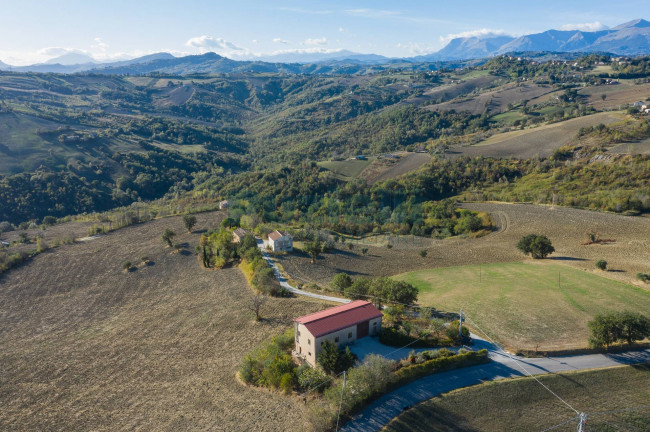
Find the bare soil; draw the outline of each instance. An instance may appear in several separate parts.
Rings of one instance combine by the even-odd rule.
[[[551,240],[556,250],[549,260],[650,289],[650,285],[644,284],[636,279],[636,272],[650,272],[650,218],[625,216],[563,207],[540,206],[524,204],[490,203],[467,203],[462,206],[472,210],[489,212],[498,228],[494,232],[478,239],[454,238],[439,240],[415,237],[402,239],[392,250],[382,246],[365,245],[369,252],[364,256],[361,252],[362,245],[355,245],[351,252],[345,246],[337,245],[335,252],[322,255],[313,265],[306,255],[285,255],[280,258],[280,263],[291,277],[301,282],[313,282],[323,285],[329,284],[335,274],[343,272],[359,276],[389,276],[414,270],[472,264],[520,261],[528,259],[516,249],[516,244],[522,236],[531,233],[546,234]],[[600,233],[600,237],[617,239],[615,243],[584,246],[587,231],[593,229]],[[594,262],[599,259],[605,259],[611,271],[603,272],[595,269]],[[424,248],[428,251],[427,258],[422,258],[418,252]]]
[[[620,84],[614,85],[603,85],[586,87],[578,92],[580,94],[586,96],[590,105],[597,109],[615,108],[624,105],[630,104],[639,101],[645,101],[650,95],[650,83],[642,84],[634,84],[633,80],[621,80]],[[602,100],[602,94],[606,94],[606,99]]]
[[[237,267],[214,271],[202,270],[193,251],[199,239],[199,232],[186,233],[178,216],[125,228],[88,242],[66,245],[43,254],[0,277],[0,430],[42,431],[47,430],[85,431],[144,430],[215,430],[222,431],[275,430],[302,430],[306,428],[301,404],[292,398],[241,386],[234,377],[242,357],[267,338],[286,329],[294,317],[325,308],[325,303],[298,298],[269,300],[262,312],[264,320],[256,324],[245,307],[253,294]],[[180,253],[165,248],[160,238],[163,230],[169,227],[178,233],[177,241],[185,246]],[[198,214],[197,230],[217,226],[223,213]],[[122,263],[128,260],[138,265],[134,271],[123,272]],[[142,255],[150,258],[148,266],[139,262]]]
[[[519,85],[511,83],[493,90],[490,90],[473,97],[468,97],[461,100],[454,100],[434,105],[428,106],[427,109],[441,111],[445,111],[454,110],[458,112],[467,111],[473,114],[481,114],[487,109],[488,113],[493,114],[501,113],[507,111],[509,104],[517,105],[523,100],[534,100],[550,93],[554,91],[552,86],[543,86],[535,84],[523,84]]]
[[[363,171],[360,175],[367,180],[370,185],[380,181],[396,178],[410,172],[418,169],[427,163],[431,161],[431,156],[427,153],[415,153],[410,152],[400,154],[399,160],[391,159],[380,159],[375,161]]]
[[[567,144],[576,137],[580,127],[594,126],[600,123],[607,124],[621,121],[621,114],[607,112],[571,119],[563,122],[550,124],[533,128],[497,134],[474,146],[456,147],[447,152],[448,157],[468,156],[472,157],[481,156],[501,158],[503,157],[532,158],[537,156],[542,157],[549,157],[554,150]]]

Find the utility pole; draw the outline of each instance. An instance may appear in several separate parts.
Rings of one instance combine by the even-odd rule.
[[[343,393],[346,382],[346,371],[344,371],[343,375],[343,384],[341,390],[340,400],[338,412],[336,428],[335,430],[338,431],[339,421],[340,417],[340,413],[342,404]]]
[[[587,415],[584,413],[580,413],[580,415],[578,427],[578,432],[586,432],[586,425]]]
[[[460,341],[462,338],[462,329],[463,317],[463,313],[462,309],[460,309],[459,320],[459,334],[458,336]]]

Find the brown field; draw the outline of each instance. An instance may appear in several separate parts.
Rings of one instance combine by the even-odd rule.
[[[624,154],[650,154],[650,139],[647,139],[636,142],[624,143],[616,146],[608,150],[609,153]]]
[[[382,159],[376,160],[359,175],[364,178],[371,184],[381,181],[399,177],[410,172],[418,169],[427,163],[431,161],[431,155],[427,153],[407,153],[400,153],[400,160],[388,159]]]
[[[469,78],[463,81],[452,84],[447,84],[430,89],[426,91],[420,96],[410,98],[402,102],[402,104],[421,105],[427,103],[439,103],[451,100],[459,96],[468,94],[487,86],[500,79],[499,77],[488,75],[484,75],[473,78]]]
[[[392,250],[382,246],[365,245],[369,250],[366,256],[361,255],[361,245],[355,245],[352,251],[338,245],[335,253],[324,254],[313,265],[307,256],[287,255],[280,258],[280,262],[289,275],[300,282],[315,282],[322,285],[329,284],[336,273],[344,272],[359,276],[390,276],[414,270],[472,264],[520,261],[525,258],[516,248],[516,243],[523,235],[531,233],[546,234],[552,241],[557,252],[550,257],[552,261],[650,289],[635,278],[636,272],[650,272],[650,228],[650,218],[632,217],[561,207],[539,206],[523,204],[488,203],[467,203],[462,206],[473,210],[490,212],[499,229],[493,233],[477,239],[455,238],[440,240],[414,237],[411,241],[404,237]],[[598,231],[602,238],[614,238],[617,242],[605,245],[581,246],[586,238],[585,232],[591,229]],[[595,270],[594,262],[601,258],[607,261],[612,271],[602,272]],[[427,248],[428,254],[426,258],[420,257],[418,251]]]
[[[428,106],[427,109],[444,111],[453,110],[459,112],[464,111],[468,111],[473,114],[481,114],[487,109],[489,114],[495,114],[507,111],[507,106],[511,104],[515,105],[519,103],[523,100],[534,100],[550,93],[554,91],[552,86],[542,86],[534,84],[528,84],[518,85],[511,83],[495,89],[487,91],[475,97],[469,97],[465,100],[455,100],[434,105]]]
[[[616,85],[608,85],[590,86],[580,90],[579,94],[586,96],[588,99],[588,103],[597,109],[614,108],[639,101],[645,101],[650,95],[650,83],[642,84],[634,84],[633,80],[621,80],[620,84]],[[604,102],[601,97],[602,93],[606,95]]]
[[[304,429],[301,404],[291,398],[242,386],[234,378],[241,358],[262,341],[286,328],[295,316],[321,309],[326,305],[297,298],[269,300],[263,312],[264,321],[255,324],[245,306],[252,295],[241,272],[235,268],[216,271],[201,270],[193,250],[200,234],[186,234],[179,217],[173,217],[125,228],[91,241],[64,246],[43,254],[0,277],[0,430],[40,431],[45,430],[111,430],[219,430],[230,431]],[[185,245],[182,253],[173,253],[162,245],[160,234],[167,226],[179,233],[177,241]],[[198,214],[198,230],[217,225],[223,216],[219,213]],[[128,273],[122,272],[122,263],[128,260],[137,265],[137,270]],[[152,262],[148,265],[140,264],[140,257],[147,255]]]
[[[594,126],[600,123],[609,124],[622,120],[622,114],[617,112],[605,112],[577,118],[527,129],[496,134],[484,141],[474,146],[457,147],[447,152],[449,157],[468,156],[473,157],[477,156],[531,158],[536,156],[545,157],[550,156],[554,150],[568,143],[575,138],[581,127]]]

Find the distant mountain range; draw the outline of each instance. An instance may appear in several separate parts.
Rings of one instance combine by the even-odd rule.
[[[472,59],[481,59],[511,52],[525,52],[582,53],[599,52],[630,56],[650,54],[650,22],[643,19],[637,19],[609,29],[591,32],[578,30],[553,30],[516,37],[499,34],[454,38],[445,47],[434,53],[414,57],[394,59],[374,54],[363,54],[345,50],[326,52],[293,52],[264,56],[251,60],[233,60],[214,53],[176,57],[168,53],[159,53],[124,61],[102,63],[82,53],[68,53],[39,64],[17,67],[8,65],[0,61],[0,70],[9,70],[21,72],[45,72],[66,73],[89,72],[104,74],[141,74],[156,73],[179,74],[252,72],[321,73],[361,73],[383,65],[404,66],[415,63],[454,61],[466,61]]]

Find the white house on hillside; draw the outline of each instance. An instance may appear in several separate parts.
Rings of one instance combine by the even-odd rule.
[[[273,252],[288,252],[293,250],[293,240],[291,236],[287,233],[283,233],[277,230],[276,230],[268,235],[268,243]]]

